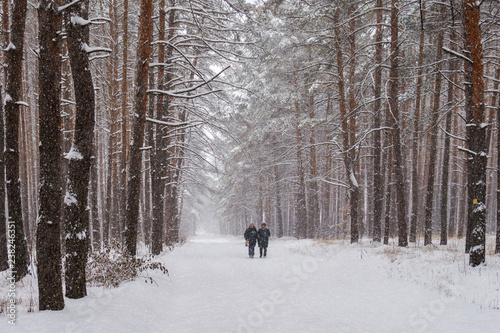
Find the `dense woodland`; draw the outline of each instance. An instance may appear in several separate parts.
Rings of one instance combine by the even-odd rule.
[[[211,214],[220,218],[219,232],[240,235],[249,223],[267,222],[276,237],[321,238],[349,237],[355,243],[363,237],[387,244],[393,238],[400,246],[446,244],[449,236],[465,237],[472,266],[484,263],[486,234],[497,232],[496,253],[500,252],[498,184],[500,104],[500,3],[496,0],[407,1],[403,0],[306,1],[166,0],[42,0],[36,2],[2,0],[2,100],[0,169],[4,170],[5,186],[0,186],[0,219],[0,270],[12,269],[19,280],[33,269],[37,270],[41,310],[64,308],[63,283],[67,298],[80,298],[86,296],[86,265],[88,253],[118,249],[127,257],[136,256],[139,242],[154,255],[181,241]],[[15,260],[7,255],[14,244]]]

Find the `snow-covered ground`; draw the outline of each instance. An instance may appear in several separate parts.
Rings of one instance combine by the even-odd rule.
[[[462,245],[456,243],[446,247],[416,248],[401,249],[394,246],[375,246],[366,241],[362,244],[350,245],[346,242],[319,242],[311,240],[271,239],[267,259],[248,259],[242,238],[200,235],[160,257],[170,271],[170,276],[150,272],[156,284],[142,278],[126,283],[115,289],[89,288],[89,297],[79,300],[67,299],[64,311],[27,313],[28,304],[21,305],[16,326],[9,325],[5,316],[0,315],[0,332],[175,332],[279,332],[500,332],[500,256],[488,256],[487,265],[474,269],[467,265],[467,256],[462,253]],[[32,283],[19,287],[19,294],[36,293]],[[0,292],[6,291],[5,275],[1,275]]]

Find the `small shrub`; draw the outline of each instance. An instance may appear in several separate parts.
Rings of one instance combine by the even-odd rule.
[[[168,275],[168,271],[164,264],[154,260],[154,256],[149,254],[140,258],[130,257],[124,256],[119,247],[115,247],[102,252],[96,252],[90,253],[86,268],[87,282],[93,286],[102,286],[108,288],[117,287],[123,282],[133,280],[140,276],[141,273],[150,270],[158,271],[164,274]],[[149,279],[153,282],[152,278]]]

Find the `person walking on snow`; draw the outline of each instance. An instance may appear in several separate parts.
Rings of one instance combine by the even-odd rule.
[[[264,256],[264,258],[266,257],[267,253],[267,249],[270,235],[271,235],[270,231],[267,227],[266,223],[262,223],[261,227],[262,228],[258,230],[258,245],[260,249],[260,257]]]
[[[249,258],[253,258],[254,256],[254,251],[258,235],[257,229],[256,229],[254,224],[252,222],[247,230],[246,228],[245,234],[244,232],[244,237],[247,243],[248,247]]]

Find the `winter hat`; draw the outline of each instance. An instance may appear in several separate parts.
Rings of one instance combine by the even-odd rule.
[[[251,227],[255,227],[254,223],[250,223],[249,227],[250,226]]]
[[[262,226],[266,226],[268,225],[264,222],[260,225]]]

